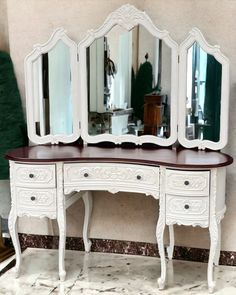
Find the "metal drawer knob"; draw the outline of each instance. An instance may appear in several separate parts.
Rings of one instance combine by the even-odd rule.
[[[84,177],[88,177],[90,175],[88,173],[84,173]]]
[[[34,201],[36,200],[36,197],[35,196],[31,196],[31,200]]]
[[[34,178],[34,174],[30,173],[29,176],[29,178]]]
[[[185,186],[186,185],[189,185],[189,181],[185,180],[187,181],[184,181]]]
[[[139,175],[137,175],[137,179],[140,180],[141,180],[142,177]]]
[[[187,204],[185,204],[184,208],[187,209],[189,209],[190,206]]]

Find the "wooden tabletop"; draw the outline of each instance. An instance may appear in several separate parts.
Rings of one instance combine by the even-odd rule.
[[[78,145],[37,145],[39,146],[24,147],[13,150],[7,152],[6,157],[7,159],[20,162],[57,162],[61,161],[66,162],[98,162],[121,163],[159,166],[160,165],[172,167],[187,168],[215,168],[229,165],[233,162],[233,158],[226,154],[220,152],[210,151],[199,151],[187,149],[183,149],[179,151],[172,149],[161,148],[159,149],[149,149],[137,148],[131,149],[118,147],[112,148],[89,146],[82,147]]]

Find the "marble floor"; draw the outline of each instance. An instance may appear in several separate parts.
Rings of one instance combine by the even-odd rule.
[[[208,294],[207,290],[206,279],[207,264],[181,261],[168,262],[168,288],[162,291],[158,291],[156,282],[157,278],[160,274],[160,260],[156,258],[115,254],[95,253],[84,254],[84,252],[72,251],[66,251],[66,259],[67,279],[63,284],[58,281],[57,267],[58,251],[56,250],[34,249],[28,248],[23,254],[21,273],[19,278],[15,279],[12,269],[9,270],[0,277],[0,295],[33,295],[37,294],[41,295],[70,294],[83,294],[88,295],[101,294],[114,295],[118,294],[141,295],[153,295],[161,294],[163,295]],[[215,294],[228,295],[236,295],[236,268],[232,267],[220,266],[215,269],[215,275],[217,279],[217,285]]]

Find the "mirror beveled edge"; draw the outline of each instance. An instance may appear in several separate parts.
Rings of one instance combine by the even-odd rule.
[[[144,143],[153,143],[162,146],[169,146],[175,143],[177,139],[177,107],[178,85],[178,44],[172,39],[167,31],[162,31],[157,28],[146,13],[135,8],[134,6],[128,4],[122,6],[118,9],[110,14],[102,25],[97,30],[90,30],[85,38],[79,43],[78,48],[80,64],[79,66],[80,86],[79,88],[81,100],[81,107],[83,110],[81,120],[81,127],[82,125],[81,135],[84,141],[88,143],[98,143],[102,141],[108,141],[116,144],[120,144],[124,142],[131,142],[137,145],[140,145]],[[163,40],[171,49],[171,108],[170,127],[171,133],[169,138],[161,138],[151,135],[146,135],[138,136],[130,134],[118,135],[106,134],[92,135],[94,136],[89,135],[88,128],[88,102],[87,79],[86,54],[86,50],[93,42],[95,40],[103,36],[111,30],[116,24],[128,31],[138,25],[142,25],[145,29],[155,37]]]
[[[214,150],[219,150],[223,148],[227,144],[228,138],[228,126],[229,92],[229,61],[227,57],[220,51],[220,47],[217,45],[211,46],[206,40],[201,32],[198,28],[193,28],[189,33],[188,37],[181,43],[179,53],[180,58],[179,71],[179,77],[182,77],[179,81],[179,105],[178,126],[179,124],[178,133],[178,139],[181,145],[188,148],[192,148],[196,147],[203,150],[207,148]],[[196,139],[190,140],[186,138],[186,114],[187,110],[186,108],[187,86],[187,54],[188,50],[196,41],[204,51],[208,54],[212,55],[222,66],[221,86],[220,119],[219,141],[215,142],[209,140],[203,139]]]
[[[66,31],[62,28],[57,28],[53,33],[47,42],[43,44],[36,44],[33,51],[25,57],[24,63],[25,75],[26,106],[28,136],[31,142],[38,144],[44,144],[49,143],[54,144],[58,144],[59,142],[68,143],[75,141],[79,138],[80,134],[78,119],[80,116],[79,104],[78,85],[78,79],[79,81],[78,73],[77,50],[77,44],[67,36]],[[47,53],[54,48],[58,41],[62,41],[66,45],[68,46],[70,53],[71,81],[71,88],[73,111],[72,110],[73,118],[72,120],[73,130],[72,134],[49,134],[42,136],[37,135],[36,131],[34,113],[34,106],[36,98],[35,96],[34,89],[35,85],[38,83],[37,78],[34,74],[33,63],[45,53]]]

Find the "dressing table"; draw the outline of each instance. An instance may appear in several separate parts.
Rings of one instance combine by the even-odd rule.
[[[85,217],[83,235],[86,251],[90,251],[91,243],[88,237],[89,222],[92,210],[92,191],[105,190],[115,194],[120,191],[141,193],[159,200],[159,215],[156,230],[156,235],[161,261],[161,275],[158,280],[159,288],[164,289],[166,281],[166,267],[164,243],[163,237],[165,226],[169,227],[170,240],[167,248],[168,258],[172,260],[174,244],[173,224],[209,228],[210,236],[210,253],[208,267],[208,291],[213,292],[215,285],[213,278],[213,266],[218,264],[220,252],[220,223],[225,213],[225,192],[226,166],[232,164],[233,158],[218,151],[227,144],[229,85],[229,63],[218,47],[209,45],[199,30],[194,28],[180,46],[171,38],[168,32],[157,29],[149,17],[131,5],[125,5],[109,15],[102,26],[96,30],[91,30],[78,45],[68,37],[63,29],[57,29],[47,43],[39,45],[25,58],[25,68],[28,134],[30,140],[37,146],[25,147],[8,152],[6,156],[10,163],[10,172],[12,204],[9,219],[9,229],[16,252],[16,274],[19,273],[21,259],[20,248],[17,233],[17,216],[47,217],[58,221],[59,231],[59,275],[62,282],[66,276],[64,264],[66,230],[66,209],[81,196],[85,203]],[[162,119],[149,135],[144,133],[142,107],[147,90],[160,91],[160,85],[163,93],[167,99],[162,109]],[[116,145],[129,142],[136,148],[103,148],[95,145],[101,142],[110,142]],[[144,82],[140,89],[141,63],[145,68],[145,76],[151,68],[151,80]],[[213,81],[214,95],[210,90],[209,76]],[[73,144],[80,136],[83,140],[83,145]],[[147,52],[150,60],[143,61],[143,54]],[[145,144],[154,144],[157,148],[145,148]],[[212,94],[219,102],[212,104]],[[180,142],[181,148],[175,148],[176,142]],[[215,77],[210,76],[213,68]]]

